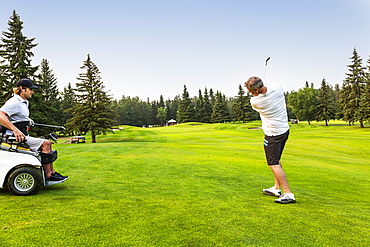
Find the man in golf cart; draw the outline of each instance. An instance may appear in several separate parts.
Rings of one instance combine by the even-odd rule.
[[[32,98],[33,90],[39,88],[29,79],[21,79],[16,84],[16,88],[13,89],[14,94],[0,109],[0,122],[3,136],[14,136],[18,142],[25,141],[33,152],[40,151],[44,154],[48,154],[52,152],[52,142],[48,140],[29,136],[27,132],[27,126],[31,125],[32,127],[33,121],[29,117],[29,111],[28,107],[29,103],[28,99]],[[55,171],[52,162],[47,164],[43,164],[45,178],[49,185],[61,183],[69,178],[60,174]]]

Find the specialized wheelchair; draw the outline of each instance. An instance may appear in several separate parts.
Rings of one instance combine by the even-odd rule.
[[[36,193],[44,186],[48,186],[53,185],[46,181],[42,164],[48,164],[53,162],[59,157],[56,149],[49,153],[33,152],[29,147],[25,141],[19,142],[12,136],[7,136],[3,133],[0,133],[0,138],[1,142],[0,147],[0,188],[7,189],[14,195],[31,195]],[[57,139],[57,135],[53,133],[44,137],[55,142]]]

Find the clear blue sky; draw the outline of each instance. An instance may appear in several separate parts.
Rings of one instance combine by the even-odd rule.
[[[35,1],[23,0],[0,0],[0,31],[7,31],[9,18],[15,9],[24,23],[23,33],[29,38],[35,37],[38,45],[34,50],[33,65],[38,65],[43,58],[47,59],[57,78],[60,90],[70,82],[74,85],[83,62],[89,54],[99,69],[106,89],[118,99],[122,96],[138,96],[142,99],[158,100],[161,94],[166,100],[182,93],[185,83],[191,97],[199,95],[197,90],[206,88],[221,91],[227,96],[237,96],[238,86],[253,75],[264,77],[266,57],[272,57],[267,66],[265,83],[275,81],[282,84],[285,91],[297,90],[303,87],[306,81],[319,88],[324,77],[330,85],[342,84],[355,46],[365,63],[370,56],[370,0],[364,0],[183,0],[113,0],[97,1],[67,0],[61,1],[39,0]]]

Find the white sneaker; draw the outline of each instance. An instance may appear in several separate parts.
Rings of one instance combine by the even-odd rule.
[[[272,188],[264,189],[263,188],[262,192],[267,195],[279,197],[281,196],[281,190],[274,189],[276,188],[274,187],[270,187]]]
[[[277,203],[285,204],[292,203],[296,203],[296,202],[295,198],[293,194],[289,194],[285,193],[284,194],[279,197],[279,198],[274,201]]]

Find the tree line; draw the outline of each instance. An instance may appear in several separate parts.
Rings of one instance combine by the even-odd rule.
[[[362,59],[355,47],[351,58],[351,62],[348,66],[348,71],[341,87],[337,83],[334,88],[323,78],[319,89],[314,89],[313,84],[306,83],[305,87],[296,92],[286,93],[288,112],[290,115],[303,120],[307,120],[309,124],[312,120],[321,121],[325,121],[327,126],[330,119],[341,119],[345,121],[350,125],[356,122],[359,122],[360,127],[364,127],[364,123],[370,123],[370,57],[367,61],[367,65],[363,65]]]
[[[184,85],[182,94],[166,100],[161,95],[159,100],[142,100],[137,97],[124,96],[120,99],[113,99],[105,89],[98,66],[93,62],[89,53],[80,68],[84,71],[76,77],[77,81],[74,87],[70,82],[61,92],[58,88],[57,79],[47,59],[42,59],[41,64],[37,66],[32,65],[33,54],[32,49],[36,47],[35,38],[29,38],[23,34],[23,22],[14,10],[8,21],[8,30],[2,32],[0,47],[0,106],[12,96],[12,89],[20,78],[31,78],[39,87],[30,104],[30,116],[35,122],[67,126],[66,134],[82,134],[91,133],[93,142],[96,142],[96,136],[111,130],[112,126],[121,125],[146,126],[151,125],[165,125],[169,119],[175,119],[178,123],[191,122],[213,123],[234,122],[245,122],[259,119],[258,115],[252,108],[249,102],[251,96],[244,91],[243,86],[239,85],[237,97],[227,97],[221,92],[206,88],[196,96],[190,97],[186,85]],[[323,79],[320,88],[316,89],[307,82],[304,88],[298,90],[285,93],[289,118],[298,118],[310,122],[314,120],[327,122],[332,119],[342,119],[350,123],[359,122],[362,128],[364,123],[370,122],[370,58],[367,66],[362,66],[362,60],[354,47],[348,72],[341,89],[337,83],[334,88]],[[42,135],[51,130],[35,127],[31,130],[38,135]]]

